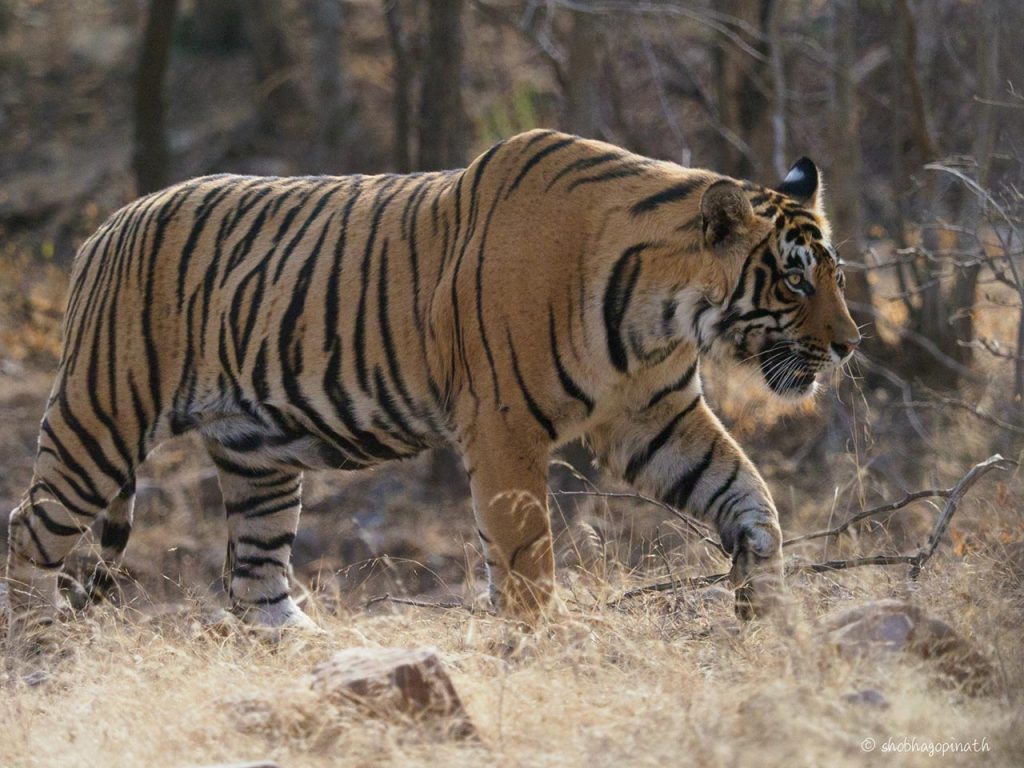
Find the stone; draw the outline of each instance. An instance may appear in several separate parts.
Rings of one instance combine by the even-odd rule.
[[[868,688],[858,691],[848,693],[842,696],[843,702],[875,709],[888,709],[890,705],[887,699],[878,689]]]
[[[335,701],[350,701],[376,715],[385,717],[397,712],[421,721],[441,722],[455,738],[475,738],[476,732],[437,650],[431,647],[413,648],[353,648],[342,651],[315,667],[312,673],[311,687],[317,693]]]
[[[966,639],[962,637],[948,624],[926,613],[920,606],[899,599],[884,599],[837,611],[824,618],[823,625],[825,638],[845,658],[854,658],[873,653],[907,654],[935,662],[939,671],[945,676],[963,687],[966,692],[976,694],[989,690],[993,683],[993,669],[989,661]]]

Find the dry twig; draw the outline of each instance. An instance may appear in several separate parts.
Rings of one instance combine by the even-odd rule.
[[[845,523],[832,529],[794,538],[784,543],[784,545],[812,538],[840,533],[858,520],[888,511],[893,511],[917,499],[931,497],[946,497],[946,503],[927,541],[916,553],[896,555],[874,555],[848,559],[796,565],[789,569],[788,573],[822,573],[864,566],[884,566],[905,564],[910,566],[909,578],[917,578],[926,562],[932,557],[962,499],[979,479],[993,469],[1009,470],[1017,466],[1017,462],[996,454],[975,465],[949,490],[929,490],[910,494],[896,502],[859,513]],[[694,589],[712,585],[728,579],[728,574],[720,573],[646,585],[629,590],[612,603],[646,593],[674,590],[679,587]]]
[[[424,601],[393,596],[389,593],[382,594],[372,597],[365,602],[364,609],[368,609],[377,604],[384,602],[422,608],[442,609],[447,610],[455,609],[464,610],[472,614],[481,612],[472,606],[460,601]]]

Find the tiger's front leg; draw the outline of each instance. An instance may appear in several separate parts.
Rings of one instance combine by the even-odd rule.
[[[487,568],[492,604],[501,612],[531,622],[544,612],[551,602],[554,579],[554,562],[546,486],[548,453],[547,443],[543,440],[531,441],[515,434],[500,421],[486,429],[480,428],[464,452],[464,461],[470,480],[474,510]]]
[[[783,585],[781,547],[782,537],[775,505],[760,474],[703,401],[698,389],[678,391],[593,432],[592,439],[598,456],[609,470],[640,491],[715,524],[724,548],[732,559],[731,579],[736,591],[736,613],[743,620],[769,612],[778,599]]]

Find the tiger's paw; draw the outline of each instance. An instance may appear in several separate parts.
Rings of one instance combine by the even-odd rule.
[[[495,588],[492,584],[491,595],[491,602],[499,616],[517,623],[525,631],[530,632],[543,625],[565,618],[568,614],[566,607],[556,596],[551,581],[547,579],[536,582],[527,580],[516,573],[505,579],[500,588]]]
[[[735,608],[737,617],[744,621],[766,616],[776,611],[782,601],[784,592],[783,567],[781,552],[781,531],[774,519],[763,518],[742,522],[734,539],[723,538],[723,543],[732,554],[733,565],[729,576],[734,586],[736,603]]]
[[[312,635],[325,634],[323,630],[304,612],[292,598],[290,596],[273,603],[236,604],[231,610],[247,627],[257,630],[265,630],[276,636],[280,634],[293,632]]]

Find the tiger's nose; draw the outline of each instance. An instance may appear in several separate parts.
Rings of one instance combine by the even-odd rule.
[[[862,338],[859,334],[856,338],[840,341],[835,341],[831,342],[831,349],[843,360],[852,353],[860,345]]]

